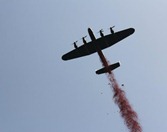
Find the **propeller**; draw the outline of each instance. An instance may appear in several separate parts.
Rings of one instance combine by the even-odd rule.
[[[75,41],[72,43],[73,45],[77,43],[79,41]]]
[[[114,28],[116,26],[113,26],[109,28]]]
[[[110,30],[114,28],[116,26],[113,26],[107,29],[111,29]]]
[[[81,38],[82,40],[86,38],[87,36],[88,35],[85,36]]]
[[[101,30],[100,29],[98,33],[101,33],[105,31],[102,29]]]

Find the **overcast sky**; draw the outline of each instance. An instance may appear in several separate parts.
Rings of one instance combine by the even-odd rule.
[[[113,93],[109,86],[106,75],[96,75],[94,70],[102,68],[97,54],[69,61],[65,61],[61,60],[61,56],[74,48],[72,43],[78,39],[78,45],[82,45],[81,37],[88,35],[87,30],[88,27],[92,28],[96,37],[100,37],[97,32],[102,28],[105,34],[109,34],[109,27],[115,25],[114,31],[119,31],[131,27],[135,28],[135,33],[131,36],[104,51],[106,58],[112,63],[119,61],[121,62],[121,67],[115,70],[114,73],[120,85],[125,84],[122,88],[126,93],[128,99],[137,113],[144,132],[163,132],[167,130],[167,102],[167,51],[166,53],[167,45],[167,20],[166,9],[167,1],[163,0],[142,0],[138,1],[130,0],[123,1],[117,0],[86,0],[82,1],[74,0],[0,0],[0,131],[3,132],[105,132],[129,132],[120,116],[118,107],[113,100]],[[86,41],[91,41],[88,36]]]

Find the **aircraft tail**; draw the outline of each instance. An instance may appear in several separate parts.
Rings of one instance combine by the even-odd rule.
[[[111,71],[119,67],[120,65],[120,63],[118,62],[113,64],[112,64],[108,66],[109,70],[111,70]],[[108,68],[107,70],[104,66],[104,68],[102,68],[96,71],[96,74],[100,74],[107,73],[108,72]]]

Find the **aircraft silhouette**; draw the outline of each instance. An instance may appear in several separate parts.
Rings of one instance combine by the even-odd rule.
[[[96,52],[97,52],[102,62],[103,60],[104,62],[104,56],[102,52],[102,50],[111,46],[115,44],[120,41],[129,36],[135,32],[135,29],[133,28],[129,28],[121,31],[115,32],[114,33],[113,27],[115,26],[111,27],[110,26],[110,30],[111,34],[105,35],[104,36],[102,28],[99,32],[101,37],[97,39],[95,37],[92,30],[89,27],[88,29],[88,33],[91,39],[91,41],[90,42],[86,42],[85,38],[86,36],[82,38],[84,44],[78,47],[74,41],[74,45],[75,49],[67,53],[62,56],[62,59],[66,61],[67,60],[69,60],[85,56],[92,54]],[[113,70],[120,66],[120,64],[119,62],[109,65],[107,65],[107,62],[105,62],[102,64],[106,63],[106,65],[102,68],[96,71],[96,74],[100,74],[108,72],[110,73]]]

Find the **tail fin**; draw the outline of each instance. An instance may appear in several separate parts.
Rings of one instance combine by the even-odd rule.
[[[108,67],[111,71],[119,67],[120,65],[120,63],[119,62],[109,65],[109,67]],[[108,68],[107,70],[105,67],[96,71],[96,74],[102,74],[108,72]]]

